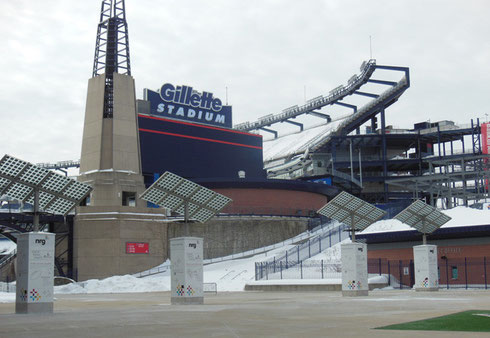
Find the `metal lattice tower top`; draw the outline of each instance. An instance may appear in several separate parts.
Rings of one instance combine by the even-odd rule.
[[[113,72],[127,75],[131,75],[128,30],[125,13],[125,4],[124,0],[102,0],[100,20],[97,32],[93,70],[93,77],[106,73],[106,78],[104,102],[104,118],[112,118],[113,114]]]

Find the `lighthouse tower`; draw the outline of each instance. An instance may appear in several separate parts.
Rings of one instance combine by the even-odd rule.
[[[131,75],[128,35],[124,0],[103,0],[97,34],[92,76],[89,80],[84,123],[79,180],[92,186],[93,190],[85,206],[77,208],[73,234],[73,252],[74,274],[77,279],[101,278],[118,274],[135,273],[161,264],[167,257],[167,234],[163,209],[147,208],[146,202],[137,198],[145,189],[141,168],[139,136],[135,92],[135,82]]]
[[[136,109],[135,86],[131,73],[127,23],[126,21],[124,0],[103,0],[102,5],[100,19],[98,26],[92,76],[89,81],[85,115],[80,167],[80,175],[79,180],[91,184],[94,189],[89,202],[90,206],[142,206],[143,202],[137,199],[138,195],[144,191],[144,185],[141,170],[141,163]]]

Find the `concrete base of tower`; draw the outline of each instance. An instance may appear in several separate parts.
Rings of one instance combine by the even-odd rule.
[[[74,276],[76,280],[83,280],[129,274],[147,270],[160,264],[166,260],[168,256],[167,235],[168,223],[162,209],[123,206],[117,207],[78,207],[74,223],[73,246]],[[135,252],[133,248],[138,244],[147,249],[147,252]]]

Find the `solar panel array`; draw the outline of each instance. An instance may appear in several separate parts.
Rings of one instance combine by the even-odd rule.
[[[189,219],[194,219],[202,223],[205,222],[218,213],[231,201],[231,199],[170,172],[165,172],[162,176],[149,187],[140,197],[142,199],[169,209],[184,216],[186,203],[188,203],[188,215]]]
[[[382,218],[386,213],[386,212],[344,191],[343,191],[319,210],[318,213],[322,215],[338,221],[347,225],[352,229],[359,230],[363,230],[373,223]]]
[[[64,176],[16,158],[6,154],[0,161],[0,196],[5,195],[23,202],[34,204],[34,196],[36,189],[39,193],[39,210],[50,213],[66,215],[88,195],[92,189],[89,185],[79,182]]]
[[[435,208],[427,204],[420,200],[417,200],[401,212],[396,216],[394,218],[406,224],[424,234],[429,234],[433,232],[449,221],[452,218],[441,212]]]

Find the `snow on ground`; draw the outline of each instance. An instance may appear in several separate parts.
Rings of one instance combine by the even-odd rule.
[[[442,228],[456,227],[474,225],[486,225],[490,224],[490,210],[481,210],[461,206],[456,208],[441,211],[452,218],[449,222],[442,226]],[[376,222],[363,231],[362,234],[398,231],[414,230],[411,227],[397,220],[391,219],[389,220],[384,220]]]
[[[15,292],[9,292],[11,293],[4,292],[0,292],[0,303],[11,303],[15,302]]]
[[[170,283],[169,276],[159,276],[151,279],[145,278],[139,278],[129,275],[125,275],[123,276],[115,276],[100,280],[93,279],[82,282],[73,283],[55,287],[55,294],[69,294],[92,293],[117,293],[140,292],[145,292],[170,291]]]
[[[316,255],[313,256],[309,259],[307,260],[312,260],[317,261],[322,260],[327,264],[335,264],[340,263],[341,259],[341,245],[344,244],[351,243],[351,240],[352,239],[348,238],[336,244],[331,247],[324,250]]]
[[[397,220],[391,219],[387,220],[382,220],[374,223],[363,231],[362,230],[361,234],[374,233],[378,233],[396,231],[401,231],[414,230],[411,227]]]
[[[248,284],[255,285],[300,285],[298,284],[305,285],[334,285],[341,284],[341,278],[330,278],[328,279],[293,279],[271,280],[264,280],[252,281]]]
[[[6,238],[4,239],[0,239],[0,255],[4,255],[8,254],[14,250],[15,248],[16,250],[16,243],[15,243],[10,240]]]
[[[107,293],[145,292],[170,291],[170,270],[166,272],[145,277],[139,278],[130,275],[120,276],[115,276],[100,280],[91,280],[55,287],[55,294]],[[203,277],[204,283],[216,283],[218,292],[229,291],[243,291],[245,284],[255,279],[255,262],[266,259],[268,256],[273,255],[280,251],[288,249],[292,246],[286,246],[270,252],[245,258],[210,264],[204,266]]]

